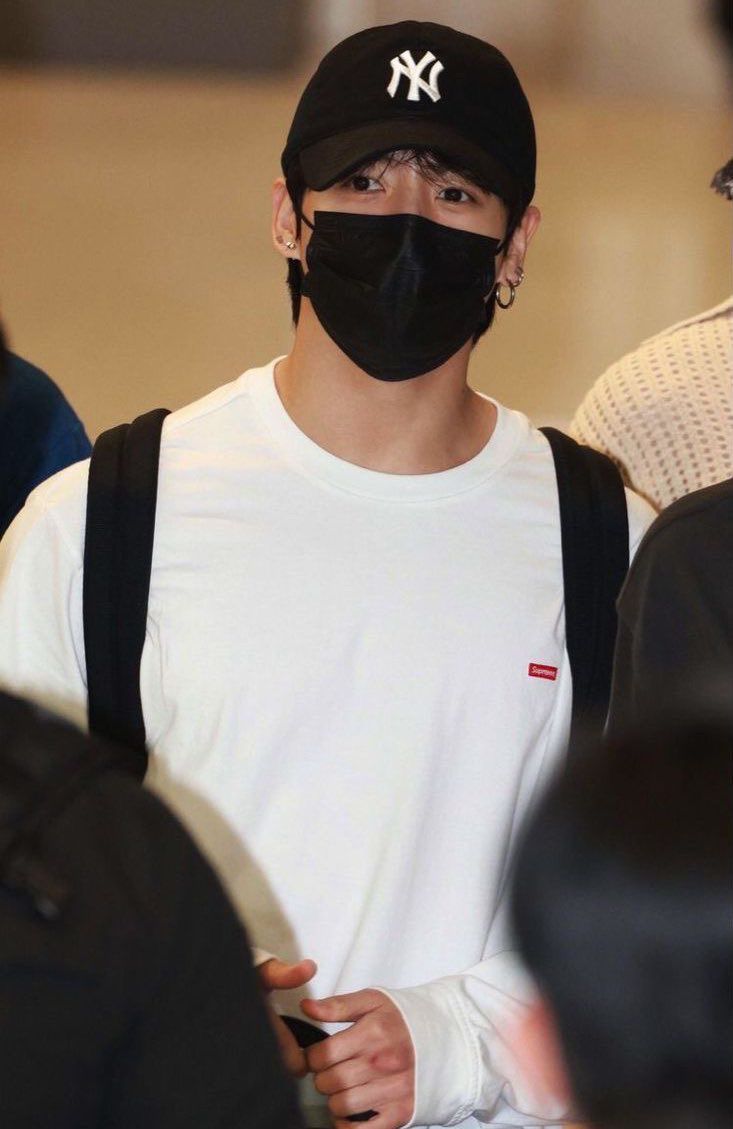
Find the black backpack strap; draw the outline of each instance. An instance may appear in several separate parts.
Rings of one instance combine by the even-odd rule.
[[[90,463],[84,556],[83,609],[90,731],[139,751],[139,777],[143,778],[147,765],[145,730],[140,693],[140,663],[145,637],[154,534],[161,432],[167,409],[157,409],[137,418],[132,424],[124,424],[103,433],[95,443]]]
[[[617,626],[616,601],[629,566],[629,528],[624,485],[619,470],[609,457],[577,442],[555,428],[541,428],[551,447],[557,478],[561,525],[565,606],[566,638],[573,683],[571,746],[578,735],[603,726],[608,709],[614,648]]]

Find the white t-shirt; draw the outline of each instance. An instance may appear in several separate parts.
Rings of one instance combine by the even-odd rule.
[[[719,306],[684,321],[645,341],[640,347],[611,366],[590,389],[572,421],[571,432],[578,440],[610,455],[620,466],[629,484],[661,509],[688,493],[717,483],[733,475],[733,297]]]
[[[564,640],[562,561],[554,468],[548,443],[521,414],[499,406],[494,436],[476,457],[453,470],[417,476],[377,473],[328,455],[297,429],[280,403],[270,363],[167,418],[164,428],[147,634],[141,673],[143,709],[152,755],[151,782],[184,818],[222,874],[258,945],[288,961],[310,955],[320,967],[310,992],[317,997],[382,985],[403,1010],[417,1050],[417,1101],[413,1124],[480,1124],[493,1112],[500,1123],[525,1124],[536,1111],[527,1108],[499,1031],[522,997],[521,977],[507,949],[502,910],[510,842],[533,797],[560,755],[570,725],[571,681]],[[82,721],[86,707],[82,619],[82,549],[88,463],[64,471],[35,492],[0,547],[0,680]],[[629,494],[632,551],[653,514],[645,502]],[[297,1016],[297,994],[278,1002]]]

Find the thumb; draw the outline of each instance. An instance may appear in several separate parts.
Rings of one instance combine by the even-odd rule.
[[[368,989],[339,996],[334,996],[326,999],[316,1000],[308,998],[301,1001],[300,1006],[305,1015],[309,1018],[325,1022],[353,1022],[384,1004],[385,998],[383,994],[374,990]]]
[[[300,987],[312,979],[318,969],[315,962],[310,959],[305,959],[295,964],[287,964],[273,957],[261,965],[258,970],[263,987],[268,991],[279,989],[290,989]]]

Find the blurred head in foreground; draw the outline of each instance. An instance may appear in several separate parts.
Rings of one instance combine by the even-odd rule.
[[[725,1129],[733,1123],[733,839],[731,772],[733,757],[733,726],[709,722],[631,734],[574,759],[554,782],[528,824],[515,861],[511,909],[518,946],[541,994],[517,1033],[517,1050],[537,1088],[571,1099],[580,1118],[599,1129]]]

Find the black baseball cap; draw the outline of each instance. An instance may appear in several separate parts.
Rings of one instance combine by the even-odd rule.
[[[526,207],[535,192],[536,146],[533,120],[529,104],[511,64],[497,48],[475,37],[435,23],[408,21],[365,29],[342,41],[324,57],[305,89],[298,104],[282,156],[282,167],[286,176],[298,157],[306,184],[317,191],[327,188],[351,169],[394,149],[428,148],[476,173],[510,204]]]

